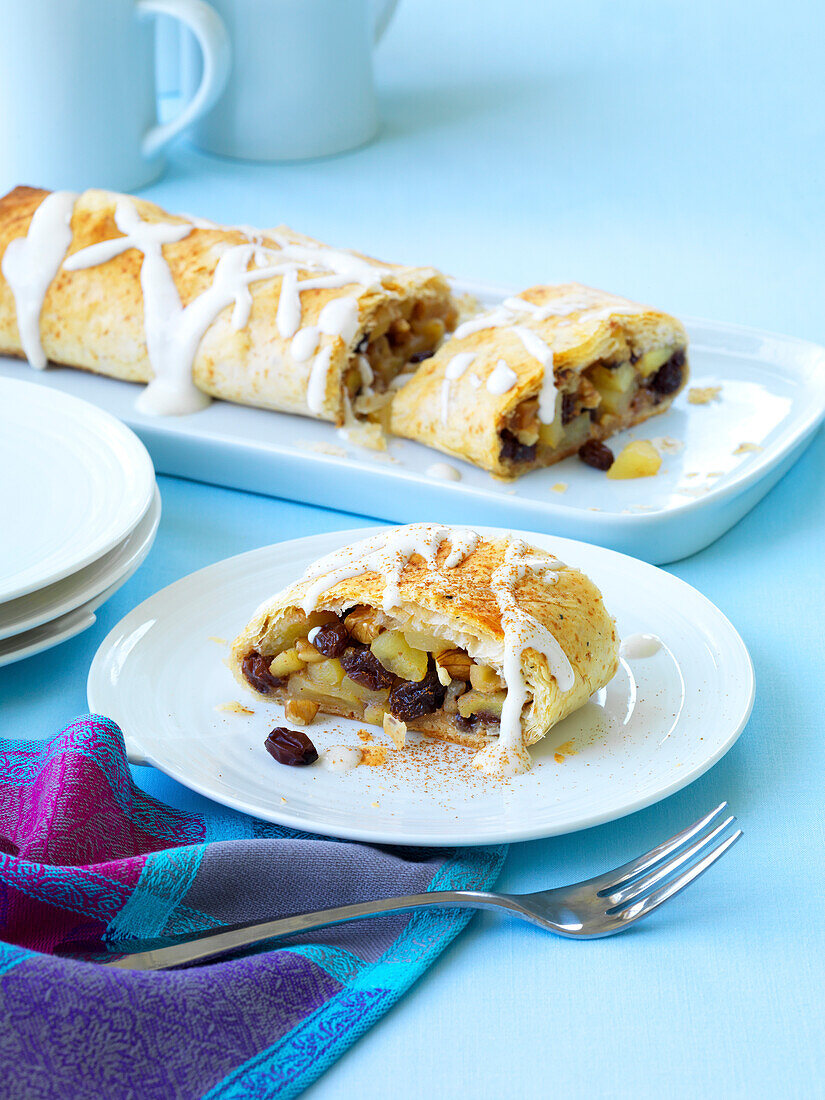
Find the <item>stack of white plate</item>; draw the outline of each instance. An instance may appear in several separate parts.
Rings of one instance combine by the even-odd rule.
[[[151,459],[137,436],[117,419],[90,404],[42,385],[0,378],[0,665],[17,661],[73,637],[95,623],[95,610],[128,580],[147,555],[154,540],[160,516],[160,500]]]

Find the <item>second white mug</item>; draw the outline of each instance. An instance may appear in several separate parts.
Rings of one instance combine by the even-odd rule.
[[[379,125],[373,78],[373,48],[392,16],[398,0],[210,0],[227,26],[233,49],[233,70],[221,97],[190,131],[194,142],[206,151],[251,160],[295,160],[334,154],[363,144],[373,138]],[[183,36],[180,84],[185,95],[191,94],[201,77],[200,59],[190,35]]]

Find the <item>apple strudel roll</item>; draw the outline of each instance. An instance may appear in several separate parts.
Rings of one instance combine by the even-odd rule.
[[[152,202],[95,189],[79,195],[18,187],[0,201],[0,353],[27,357],[33,366],[43,368],[49,361],[147,385],[138,402],[143,412],[177,414],[198,410],[212,397],[344,424],[379,422],[385,416],[393,381],[400,371],[430,354],[457,317],[446,280],[434,269],[390,265],[353,252],[330,248],[284,227],[265,231],[218,225],[191,217],[169,215]]]
[[[614,624],[595,585],[581,572],[518,540],[489,539],[469,530],[421,524],[389,529],[319,560],[297,581],[262,605],[232,645],[230,665],[239,682],[257,693],[287,703],[300,700],[323,712],[383,726],[400,748],[409,729],[479,750],[473,763],[492,775],[524,771],[531,765],[527,748],[613,678],[619,658]]]
[[[461,324],[433,357],[427,360],[393,399],[390,431],[469,461],[502,478],[514,478],[537,467],[548,466],[616,432],[666,410],[688,379],[687,336],[681,323],[665,313],[577,284],[534,287]]]

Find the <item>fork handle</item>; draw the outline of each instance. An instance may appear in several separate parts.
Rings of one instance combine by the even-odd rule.
[[[252,947],[272,939],[343,923],[382,915],[429,907],[487,909],[515,907],[507,896],[481,891],[440,891],[358,903],[309,913],[298,914],[262,923],[234,926],[215,933],[207,933],[195,939],[152,950],[129,954],[103,965],[113,968],[136,970],[160,970],[215,958],[238,949]]]

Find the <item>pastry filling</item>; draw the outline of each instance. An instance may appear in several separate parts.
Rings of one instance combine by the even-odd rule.
[[[344,383],[355,417],[380,420],[392,397],[392,384],[395,378],[411,364],[415,365],[432,356],[447,331],[451,331],[455,326],[457,315],[452,304],[443,300],[415,301],[402,300],[385,302],[370,320],[369,330],[361,336],[354,349],[352,362],[347,372]]]
[[[551,424],[539,422],[537,397],[526,400],[516,407],[500,433],[501,444],[500,457],[504,463],[515,466],[522,464],[544,465],[577,451],[590,440],[604,438],[637,419],[642,412],[653,409],[674,395],[682,386],[685,374],[686,355],[685,348],[656,348],[638,356],[629,351],[613,359],[596,361],[579,373],[571,370],[556,372],[557,390],[555,416]]]
[[[255,690],[285,701],[288,708],[293,701],[306,702],[325,712],[389,728],[395,723],[448,739],[475,744],[497,734],[507,687],[496,669],[470,657],[469,653],[437,635],[403,626],[379,609],[358,605],[340,612],[316,611],[280,631],[273,654],[251,650],[242,662],[243,674]]]

